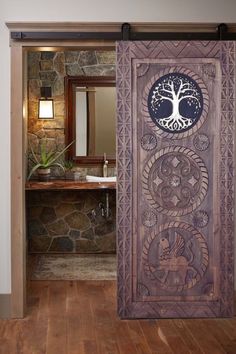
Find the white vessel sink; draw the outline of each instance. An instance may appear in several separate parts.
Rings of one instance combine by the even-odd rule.
[[[87,175],[86,177],[86,181],[91,182],[116,182],[116,176],[112,177],[103,177],[93,176]]]

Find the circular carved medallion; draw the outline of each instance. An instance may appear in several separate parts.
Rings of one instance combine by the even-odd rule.
[[[142,137],[141,141],[141,145],[143,149],[147,151],[155,149],[157,145],[157,141],[156,137],[152,134],[146,134]]]
[[[149,125],[157,134],[167,138],[180,139],[188,136],[197,131],[204,122],[207,116],[209,104],[209,96],[205,85],[201,78],[194,72],[184,67],[169,67],[161,71],[152,78],[145,88],[144,91],[143,102],[142,100],[143,107],[142,111],[146,120]]]
[[[149,227],[153,227],[157,222],[157,218],[156,214],[152,211],[145,211],[142,216],[142,221],[144,226]]]
[[[193,218],[193,224],[197,227],[203,228],[204,227],[208,224],[209,220],[209,217],[206,211],[202,210],[199,210],[195,212]]]
[[[153,232],[146,240],[143,247],[143,256],[145,273],[150,279],[159,283],[162,288],[172,292],[179,292],[191,288],[201,280],[204,275],[208,265],[209,256],[207,244],[202,234],[190,225],[183,222],[172,222],[161,226],[157,232]]]
[[[210,144],[210,142],[208,136],[205,134],[197,134],[194,138],[193,143],[195,148],[200,151],[204,151],[207,150]]]
[[[143,171],[142,183],[144,192],[145,193],[150,206],[155,208],[157,211],[170,216],[181,216],[190,213],[198,207],[202,202],[206,195],[208,186],[208,174],[204,163],[200,157],[191,150],[187,148],[179,146],[172,146],[162,149],[151,157],[146,164]]]

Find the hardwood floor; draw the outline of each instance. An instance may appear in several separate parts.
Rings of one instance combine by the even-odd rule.
[[[102,354],[176,354],[197,353],[215,354],[226,353],[231,354],[236,353],[236,319],[204,320],[120,320],[116,314],[116,284],[112,281],[32,281],[29,286],[28,313],[24,320],[8,320],[0,321],[0,354],[7,354]]]

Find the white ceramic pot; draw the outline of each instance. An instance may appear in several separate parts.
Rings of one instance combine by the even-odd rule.
[[[51,169],[49,168],[38,168],[37,171],[38,176],[39,180],[48,181],[46,180],[50,179]]]

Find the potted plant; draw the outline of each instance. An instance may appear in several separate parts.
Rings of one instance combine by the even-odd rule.
[[[56,166],[60,168],[65,172],[65,170],[63,164],[57,161],[74,142],[73,140],[71,143],[66,146],[63,150],[59,151],[51,151],[47,152],[46,146],[46,142],[41,145],[40,157],[37,157],[33,150],[31,146],[30,146],[32,157],[30,158],[34,165],[31,170],[28,176],[28,180],[30,179],[33,174],[33,173],[37,171],[39,179],[42,180],[48,180],[50,176],[51,172],[51,167]]]
[[[72,161],[74,160],[65,160],[64,164],[65,174],[65,178],[68,179],[74,179],[74,173],[73,169],[75,166],[74,162]]]

